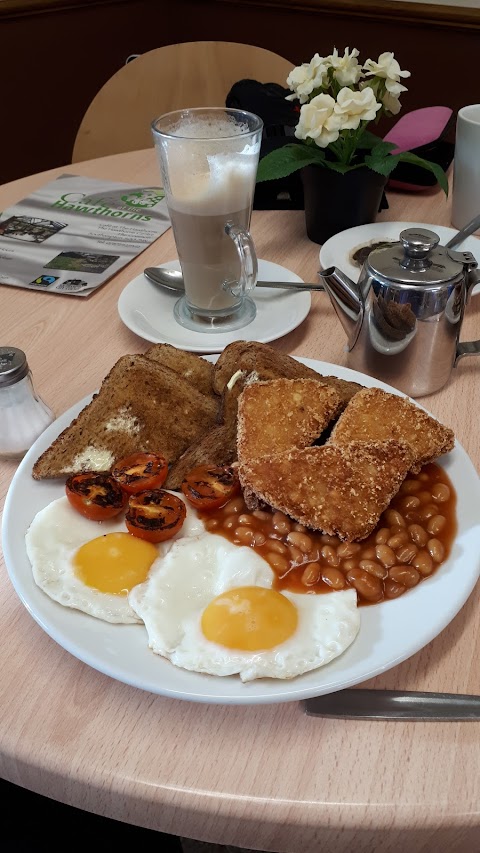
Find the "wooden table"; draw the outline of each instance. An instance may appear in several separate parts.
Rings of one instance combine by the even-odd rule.
[[[31,618],[15,594],[2,561],[0,608],[2,641],[0,649],[0,777],[60,801],[119,820],[188,837],[270,851],[314,853],[363,853],[401,851],[464,853],[480,849],[479,723],[402,723],[358,722],[308,718],[298,703],[249,707],[206,706],[162,698],[121,684],[84,665],[51,640]],[[21,347],[27,354],[38,390],[58,415],[97,386],[120,354],[144,351],[149,344],[128,331],[117,315],[117,300],[124,286],[146,266],[175,258],[173,235],[169,231],[88,300],[0,286],[0,343]],[[452,623],[435,640],[409,660],[372,681],[366,686],[480,693],[478,595],[475,591]],[[303,212],[254,212],[252,229],[260,257],[288,266],[306,280],[315,280],[319,248],[305,237]],[[452,428],[477,467],[480,462],[479,420],[480,384],[478,360],[463,359],[446,388],[428,398],[428,409]],[[280,351],[344,364],[344,336],[325,294],[313,294],[311,314],[298,329],[274,343]],[[158,185],[159,175],[152,150],[106,158],[69,167],[74,174]],[[439,192],[406,195],[389,193],[390,209],[378,218],[450,224],[450,202]],[[0,189],[1,210],[67,169],[59,169],[22,179]],[[472,299],[462,336],[480,337],[480,299]],[[0,497],[3,501],[16,465],[1,463]]]

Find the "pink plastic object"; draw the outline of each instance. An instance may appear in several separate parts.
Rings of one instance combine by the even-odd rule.
[[[383,140],[395,144],[398,148],[392,153],[398,153],[406,151],[411,151],[416,148],[433,143],[441,137],[452,115],[453,111],[449,108],[441,106],[423,108],[412,111],[402,116],[385,136]]]

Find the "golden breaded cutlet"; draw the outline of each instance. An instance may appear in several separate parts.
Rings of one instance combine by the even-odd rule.
[[[245,386],[238,400],[237,435],[237,452],[240,461],[256,459],[264,455],[283,452],[294,447],[306,447],[313,443],[342,408],[342,399],[335,389],[312,379],[275,379],[268,381],[261,381]]]
[[[202,393],[210,396],[214,395],[213,384],[214,365],[196,354],[179,349],[167,343],[153,344],[144,354],[144,356],[156,361],[173,370]]]
[[[70,474],[88,470],[108,471],[116,461],[132,453],[143,451],[159,452],[171,463],[190,445],[215,426],[218,414],[218,398],[213,400],[198,391],[171,369],[142,355],[128,355],[120,358],[103,381],[99,391],[73,421],[35,462],[32,473],[34,479],[65,477]]]
[[[262,501],[289,516],[309,528],[322,531],[346,541],[361,540],[368,536],[377,524],[382,512],[386,509],[411,467],[414,454],[408,445],[391,440],[383,442],[352,442],[346,446],[326,445],[299,449],[295,448],[286,453],[270,455],[238,465],[241,485]]]
[[[370,388],[359,391],[350,402],[336,423],[329,439],[330,444],[346,446],[351,440],[378,441],[394,439],[408,443],[412,449],[414,458],[411,470],[416,473],[426,464],[454,448],[454,434],[451,429],[443,425],[407,399],[384,391],[378,388]]]
[[[315,379],[334,388],[340,396],[344,405],[363,387],[359,384],[341,379],[337,377],[320,375],[316,371],[290,356],[279,352],[267,344],[251,341],[235,341],[227,346],[220,355],[215,365],[213,385],[217,394],[222,394],[233,375],[239,371],[244,374],[243,379],[247,381],[283,378],[295,379],[306,378]]]

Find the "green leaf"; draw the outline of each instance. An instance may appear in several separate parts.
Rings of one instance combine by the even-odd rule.
[[[366,165],[374,171],[384,176],[388,176],[395,167],[399,161],[395,155],[389,153],[396,147],[390,143],[386,142],[379,142],[371,149],[371,153],[366,155],[364,159]]]
[[[384,142],[366,130],[359,140],[359,147],[371,151],[364,155],[363,161],[353,164],[344,164],[340,162],[326,159],[325,152],[314,144],[298,143],[287,144],[271,152],[260,160],[256,179],[258,183],[285,177],[308,165],[317,164],[343,174],[355,168],[359,168],[363,163],[373,171],[387,178],[400,162],[407,162],[428,170],[434,174],[439,185],[448,197],[448,182],[446,174],[439,165],[426,160],[410,152],[404,152],[397,154],[390,153],[396,148],[392,143]]]
[[[300,144],[288,144],[271,152],[263,157],[259,162],[256,180],[257,183],[261,182],[285,177],[306,166],[315,163],[319,163],[323,164],[325,160],[325,153],[315,146],[308,146]]]
[[[358,142],[358,147],[359,147],[365,150],[369,150],[372,149],[382,142],[380,138],[367,130],[365,130]]]
[[[397,156],[400,161],[411,163],[426,169],[432,172],[436,178],[438,183],[443,190],[447,197],[449,190],[448,185],[448,180],[446,174],[442,168],[437,164],[419,157],[411,152],[403,152]]]
[[[330,161],[324,160],[323,166],[329,169],[337,172],[341,174],[344,174],[348,172],[359,168],[363,164],[343,164],[339,162],[334,161]]]
[[[406,162],[426,169],[432,172],[435,176],[439,185],[448,197],[448,180],[444,171],[439,165],[426,160],[410,152],[402,152],[398,154],[389,154],[385,149],[385,145],[389,145],[389,142],[375,147],[370,154],[365,156],[365,162],[368,167],[380,174],[388,177],[400,162]]]
[[[375,156],[373,153],[365,156],[365,164],[371,169],[381,175],[387,176],[391,173],[398,163],[399,161],[398,157],[390,155]]]
[[[394,151],[398,147],[394,144],[389,142],[381,141],[373,147],[371,151],[372,156],[380,159]]]

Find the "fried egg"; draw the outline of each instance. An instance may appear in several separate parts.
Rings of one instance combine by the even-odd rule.
[[[135,586],[128,595],[130,605],[145,624],[149,646],[153,652],[188,670],[220,676],[239,674],[243,682],[263,677],[291,678],[324,665],[342,653],[353,642],[358,632],[360,623],[355,590],[347,590],[321,595],[278,592],[273,589],[274,574],[266,561],[252,549],[232,544],[219,535],[204,533],[193,539],[181,539],[174,543],[167,554],[155,561],[146,581]]]
[[[80,610],[92,616],[113,623],[139,623],[141,619],[129,604],[128,593],[135,585],[146,580],[151,566],[158,557],[164,555],[178,538],[195,536],[204,531],[204,526],[194,510],[187,506],[187,517],[180,531],[170,540],[156,546],[127,533],[123,515],[100,523],[86,519],[74,510],[65,496],[48,505],[35,516],[26,535],[26,547],[35,582],[49,597],[65,606]]]

